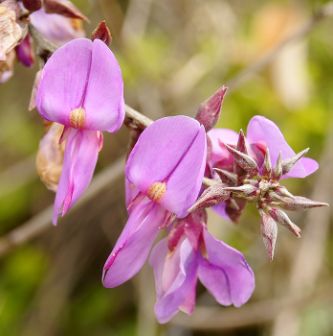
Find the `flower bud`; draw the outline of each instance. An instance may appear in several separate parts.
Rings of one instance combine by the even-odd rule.
[[[290,231],[297,237],[300,238],[301,236],[301,230],[297,225],[293,223],[285,212],[279,209],[275,208],[271,208],[268,212],[275,221],[284,226]]]
[[[222,184],[218,183],[216,183],[211,186],[204,191],[200,197],[192,206],[188,211],[188,212],[192,212],[197,209],[202,208],[213,206],[219,203],[228,199],[230,195],[230,192],[226,191]]]
[[[248,154],[248,151],[246,147],[246,141],[244,133],[242,129],[241,129],[239,133],[238,141],[237,144],[236,149],[240,152],[245,153],[243,154]]]
[[[28,11],[33,12],[39,10],[42,6],[42,1],[40,0],[22,0],[22,2],[24,6]]]
[[[329,206],[329,204],[327,203],[314,201],[304,197],[299,196],[295,196],[292,198],[282,197],[280,198],[280,202],[275,202],[275,205],[287,210],[295,211],[300,210],[304,210],[306,209],[320,207]]]
[[[63,131],[63,126],[53,122],[48,131],[41,141],[40,144],[36,159],[36,164],[37,172],[41,180],[45,185],[49,189],[53,191],[57,191],[57,189],[62,170],[64,151],[64,142],[60,143],[61,135]]]
[[[270,178],[272,174],[272,166],[269,149],[267,146],[265,153],[264,161],[262,171],[262,176],[268,178]]]
[[[233,187],[224,187],[224,190],[229,191],[235,194],[239,197],[249,198],[247,197],[249,196],[256,196],[259,194],[259,190],[257,186],[250,184],[244,184],[244,185]]]
[[[213,168],[213,170],[217,173],[220,178],[222,182],[230,186],[230,185],[234,185],[237,184],[237,175],[226,170],[221,169],[217,168]]]
[[[99,39],[103,41],[106,45],[110,45],[112,41],[112,36],[110,31],[107,25],[106,24],[105,20],[102,20],[96,28],[92,33],[92,37],[91,38],[92,40],[97,39]]]
[[[273,171],[273,176],[272,176],[275,180],[279,180],[281,177],[283,172],[282,169],[282,157],[281,152],[279,152],[277,160],[275,167]]]
[[[35,57],[32,46],[32,39],[29,33],[26,36],[16,48],[16,54],[18,59],[23,65],[27,67],[31,67],[34,63],[35,59]]]
[[[291,158],[286,160],[283,160],[281,164],[282,168],[282,175],[286,174],[291,171],[291,170],[295,165],[309,150],[309,148],[306,149],[300,152]]]
[[[227,87],[223,86],[218,89],[215,93],[204,102],[200,106],[196,116],[196,119],[205,127],[206,131],[210,130],[214,127],[218,120],[220,115],[221,107],[226,91],[227,91]]]
[[[259,172],[258,171],[258,167],[256,161],[250,156],[239,151],[231,146],[227,144],[224,145],[227,149],[233,156],[238,166],[243,169],[249,173]]]
[[[278,231],[277,223],[275,221],[271,216],[264,211],[260,209],[259,211],[261,218],[261,232],[264,244],[270,260],[273,260],[274,256],[275,249]]]
[[[61,0],[44,0],[44,8],[46,13],[51,14],[57,14],[73,19],[79,19],[83,20],[88,21],[87,17],[80,12],[71,2],[67,1],[65,2]]]

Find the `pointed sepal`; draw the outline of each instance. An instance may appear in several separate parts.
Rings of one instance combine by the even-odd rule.
[[[266,149],[263,166],[262,169],[262,173],[263,177],[267,178],[268,180],[272,175],[272,164],[270,156],[269,148],[267,147]]]
[[[324,202],[318,202],[304,197],[298,196],[294,196],[293,198],[285,197],[286,198],[281,197],[279,202],[275,202],[274,205],[282,208],[286,210],[295,211],[308,209],[313,208],[321,207],[325,207],[329,206],[329,204]]]
[[[278,231],[278,227],[276,222],[268,213],[261,209],[259,209],[259,211],[261,218],[261,232],[264,244],[265,247],[270,260],[272,261],[274,257],[274,255],[276,243]]]
[[[309,150],[309,148],[307,148],[302,151],[298,153],[294,156],[286,160],[283,160],[281,164],[282,168],[282,175],[284,175],[290,172],[295,165]]]
[[[221,169],[217,168],[213,168],[213,169],[218,175],[222,182],[228,185],[229,186],[236,185],[237,183],[237,175],[226,170]]]
[[[224,145],[227,149],[233,156],[238,166],[246,171],[246,172],[251,173],[258,172],[258,167],[256,161],[250,156],[239,151],[231,146],[227,144]]]
[[[101,21],[92,33],[91,39],[93,40],[98,39],[102,40],[106,45],[110,45],[112,41],[112,36],[109,28],[107,25],[105,20]]]
[[[279,209],[275,208],[270,208],[268,211],[268,212],[273,219],[280,224],[284,226],[297,237],[300,238],[301,236],[301,229],[294,223],[293,223],[285,212]]]
[[[230,195],[230,192],[225,190],[225,189],[221,183],[216,183],[206,189],[199,198],[190,208],[187,212],[192,212],[195,210],[202,208],[210,207],[228,199]]]
[[[227,87],[223,86],[218,89],[215,93],[204,102],[200,106],[197,113],[196,118],[205,128],[207,132],[213,128],[217,122],[220,116],[220,113],[223,100],[227,90]]]
[[[73,19],[80,19],[85,21],[89,21],[85,15],[79,11],[79,9],[74,6],[71,2],[64,2],[60,0],[44,0],[44,4],[43,6],[46,13],[51,14],[56,14]]]

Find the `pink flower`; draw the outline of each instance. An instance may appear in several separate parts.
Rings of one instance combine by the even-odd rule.
[[[238,307],[245,303],[251,296],[255,285],[254,274],[241,253],[210,235],[206,227],[204,211],[200,210],[176,222],[173,230],[169,235],[169,239],[164,239],[155,246],[150,258],[150,262],[154,269],[157,298],[155,306],[155,313],[160,323],[167,323],[180,309],[190,315],[194,309],[196,294],[196,287],[198,278],[202,283],[221,305],[234,305]]]
[[[281,154],[281,160],[291,159],[296,153],[291,149],[277,125],[268,119],[262,116],[255,116],[250,121],[247,128],[246,142],[248,152],[251,157],[255,159],[260,169],[259,173],[261,173],[265,154],[268,148],[271,164],[275,167],[280,152]],[[211,149],[208,161],[209,168],[218,168],[238,174],[235,168],[234,155],[227,149],[226,145],[236,146],[239,137],[237,133],[228,129],[213,129],[207,133],[211,145]],[[309,158],[301,158],[288,173],[283,175],[281,178],[288,178],[292,177],[299,178],[303,178],[315,172],[318,168],[318,162]],[[217,205],[214,208],[222,217],[237,220],[246,203],[242,200],[236,200],[236,205],[237,209],[234,209],[228,200]]]
[[[262,116],[255,116],[250,121],[247,128],[246,138],[252,153],[251,153],[257,161],[260,166],[263,162],[265,150],[268,147],[273,166],[276,164],[279,153],[281,153],[281,159],[287,159],[293,157],[295,153],[288,144],[277,125],[270,120]],[[235,145],[237,144],[238,134],[232,130],[226,129],[214,129],[208,132],[208,136],[212,144],[212,153],[210,158],[210,162],[213,167],[228,169],[233,163],[233,157],[223,144]],[[306,177],[314,172],[319,168],[318,164],[315,160],[308,158],[301,158],[289,173],[284,176],[285,178],[289,177],[302,178]]]
[[[15,49],[17,58],[23,65],[27,67],[31,67],[34,63],[35,59],[35,55],[33,51],[32,44],[32,37],[28,33],[23,40],[21,42]]]
[[[66,126],[61,140],[66,142],[63,167],[55,201],[53,221],[55,224],[59,215],[64,215],[78,199],[90,183],[97,160],[99,150],[102,146],[102,131],[114,132],[119,129],[123,122],[124,116],[123,82],[120,68],[113,54],[104,43],[99,40],[92,41],[83,38],[71,41],[56,51],[47,62],[43,70],[38,88],[36,99],[37,108],[42,117],[47,120],[55,122]]]
[[[32,25],[47,39],[51,42],[58,46],[62,45],[71,40],[80,37],[84,37],[84,31],[82,28],[82,24],[80,19],[75,19],[69,18],[59,14],[50,14],[45,12],[45,9],[41,8],[41,9],[30,14],[30,20]]]
[[[115,246],[104,266],[103,283],[105,287],[114,287],[119,285],[131,278],[139,271],[146,260],[153,243],[160,229],[168,227],[175,216],[182,218],[187,215],[187,210],[197,198],[200,191],[206,162],[206,137],[204,128],[194,119],[183,116],[161,118],[143,131],[128,159],[126,166],[127,192],[127,201],[129,213],[128,221]]]

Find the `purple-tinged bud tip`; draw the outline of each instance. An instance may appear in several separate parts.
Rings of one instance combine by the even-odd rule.
[[[15,49],[18,60],[26,67],[30,67],[34,64],[35,58],[34,52],[32,46],[32,39],[29,33],[26,36],[21,42]]]
[[[40,0],[22,0],[22,2],[24,6],[29,12],[33,12],[39,10],[42,6],[42,1]]]
[[[261,218],[261,232],[264,244],[270,260],[272,261],[274,257],[274,255],[276,243],[278,231],[278,227],[277,224],[273,218],[268,214],[264,211],[260,209],[259,211]]]
[[[282,174],[282,157],[281,152],[279,152],[277,160],[275,167],[273,171],[273,179],[278,180],[281,178]]]
[[[91,39],[93,40],[98,39],[102,40],[106,45],[110,45],[112,41],[112,36],[110,30],[107,25],[105,21],[106,20],[102,20],[92,33]]]
[[[56,14],[73,19],[80,19],[85,21],[89,21],[87,17],[82,13],[70,2],[69,1],[65,2],[61,0],[44,0],[44,6],[43,6],[46,13],[51,14]]]
[[[290,172],[291,170],[295,165],[309,150],[309,148],[307,148],[297,154],[291,158],[286,160],[283,160],[281,164],[282,168],[282,175],[284,175]]]
[[[267,178],[270,178],[272,174],[272,165],[270,155],[269,149],[267,146],[264,159],[262,174],[262,175]]]
[[[279,209],[275,208],[272,208],[268,210],[268,211],[270,215],[275,221],[284,226],[290,231],[297,237],[300,238],[301,236],[301,230],[297,225],[293,223],[285,212]]]
[[[254,196],[254,197],[258,196],[259,192],[260,192],[258,187],[251,184],[242,184],[244,185],[233,187],[224,187],[224,190],[229,191],[233,193],[237,196],[239,197],[243,197],[247,199],[250,196]]]
[[[240,152],[245,153],[243,154],[248,154],[248,151],[246,145],[246,139],[243,130],[241,129],[239,133],[238,141],[237,144],[236,149]]]
[[[237,175],[233,173],[226,170],[221,169],[217,168],[213,168],[213,169],[218,175],[222,182],[230,186],[238,184],[237,183],[237,179],[238,181]]]
[[[314,201],[304,197],[299,196],[295,196],[291,198],[289,197],[279,197],[279,201],[272,203],[272,205],[280,207],[286,210],[294,211],[301,210],[310,209],[308,208],[324,207],[329,206],[329,204],[324,202],[320,202]]]
[[[230,195],[230,192],[225,190],[225,189],[221,183],[216,183],[211,186],[204,191],[200,197],[191,207],[188,211],[188,212],[192,212],[195,210],[202,208],[210,207],[228,199]]]
[[[231,146],[227,144],[224,145],[227,149],[233,156],[238,166],[243,169],[247,172],[253,174],[254,172],[258,173],[258,167],[256,161],[250,156],[239,151]]]
[[[213,128],[217,122],[220,116],[221,108],[223,100],[227,90],[227,87],[223,86],[218,89],[215,93],[204,102],[200,106],[197,113],[196,118],[205,128],[207,132]]]

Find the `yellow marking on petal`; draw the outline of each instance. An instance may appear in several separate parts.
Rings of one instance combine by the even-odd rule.
[[[74,128],[83,128],[85,121],[85,112],[84,108],[76,108],[70,112],[70,126]]]
[[[166,183],[162,182],[155,182],[150,186],[148,190],[147,195],[150,199],[156,202],[157,202],[162,198],[166,191]]]

